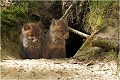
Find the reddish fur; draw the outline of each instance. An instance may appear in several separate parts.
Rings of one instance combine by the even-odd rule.
[[[40,37],[40,30],[38,26],[34,23],[26,23],[28,24],[24,24],[22,28],[21,41],[22,41],[23,49],[22,57],[24,58],[28,58],[32,59],[35,58],[39,58],[43,56],[39,53],[41,53],[41,47],[42,43]]]
[[[44,58],[66,58],[66,50],[65,46],[66,42],[65,39],[67,39],[69,37],[68,24],[62,20],[54,20],[54,18],[51,24],[50,29],[47,35],[47,36],[44,41],[45,41],[44,44],[45,42],[44,46],[45,44],[45,50],[43,51],[45,51],[43,55]]]

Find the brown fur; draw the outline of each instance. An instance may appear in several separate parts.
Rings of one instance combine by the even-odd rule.
[[[22,28],[21,40],[23,47],[23,51],[21,56],[24,58],[31,58],[29,59],[37,58],[41,58],[42,57],[41,52],[41,47],[42,45],[40,33],[41,32],[38,26],[34,23],[26,23],[28,24],[24,24]]]
[[[66,43],[65,38],[66,40],[69,36],[68,24],[62,20],[57,20],[53,19],[51,24],[50,29],[47,35],[47,36],[44,41],[45,41],[44,44],[45,42],[44,46],[45,44],[45,48],[43,56],[45,58],[66,58],[66,50],[65,45]]]

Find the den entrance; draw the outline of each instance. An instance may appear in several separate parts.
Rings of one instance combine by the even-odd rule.
[[[66,52],[67,58],[73,57],[82,45],[83,43],[83,38],[78,35],[77,35],[74,33],[70,32],[70,36],[66,41]]]
[[[70,10],[72,10],[70,14],[67,16],[66,21],[67,22],[68,22],[69,27],[82,32],[86,32],[84,30],[84,16],[86,15],[86,11],[85,4],[83,4],[81,5],[85,7],[76,8],[80,5],[81,1],[76,2],[75,5],[73,1],[39,1],[28,2],[24,2],[20,1],[22,2],[12,2],[15,3],[10,5],[16,5],[14,6],[9,6],[8,11],[14,11],[13,13],[16,14],[10,22],[7,22],[3,19],[7,19],[6,18],[5,14],[2,19],[2,26],[5,26],[3,27],[2,28],[2,41],[1,39],[2,45],[2,59],[11,59],[12,57],[16,59],[22,58],[18,55],[21,53],[21,45],[19,40],[19,36],[21,33],[21,27],[24,23],[31,22],[37,22],[41,21],[45,29],[46,28],[48,30],[50,26],[52,18],[53,19],[59,19],[63,16],[65,12],[70,6],[70,5],[74,4],[75,6]],[[83,42],[84,38],[72,32],[70,32],[70,36],[66,41],[66,52],[67,58],[73,57],[82,45],[84,41]],[[21,15],[15,11],[13,10],[15,7],[15,10],[17,6],[19,12],[23,12],[20,10],[24,10],[25,13],[21,13]],[[25,5],[27,5],[25,9],[22,7]],[[10,12],[9,14],[12,16],[14,15]],[[78,10],[81,8],[82,8],[82,11]],[[76,11],[80,11],[79,13]],[[6,14],[6,12],[3,13]],[[18,21],[15,20],[18,19]],[[28,11],[25,10],[27,9]],[[21,9],[22,8],[24,9]]]

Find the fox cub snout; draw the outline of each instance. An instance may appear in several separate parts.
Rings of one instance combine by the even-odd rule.
[[[41,43],[40,34],[40,30],[38,26],[34,23],[26,23],[28,24],[24,24],[22,28],[22,31],[21,38],[23,46],[23,50],[22,57],[25,58],[38,58],[42,56],[40,55],[41,49]]]

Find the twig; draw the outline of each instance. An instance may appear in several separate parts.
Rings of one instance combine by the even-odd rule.
[[[64,19],[70,14],[73,7],[74,7],[77,2],[78,1],[74,1],[73,4],[70,5],[68,9],[67,9],[65,13],[60,19],[60,20]]]
[[[69,30],[74,33],[86,38],[90,37],[89,36],[88,34],[83,33],[79,31],[69,27]]]
[[[67,9],[65,13],[60,19],[60,20],[64,19],[70,14],[72,9],[75,5],[77,2],[78,1],[74,1],[73,4],[70,5],[68,9]],[[79,31],[69,27],[69,30],[74,33],[79,35],[80,36],[87,38],[89,35]],[[82,3],[85,1],[81,1],[81,6],[82,4]]]

